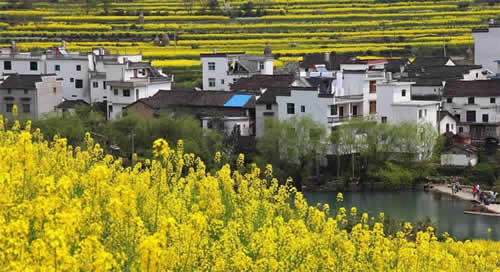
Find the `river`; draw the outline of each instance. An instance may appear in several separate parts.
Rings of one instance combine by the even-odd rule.
[[[459,199],[450,195],[433,192],[415,191],[405,191],[401,192],[348,192],[344,193],[344,200],[342,206],[346,207],[348,214],[352,206],[356,206],[359,212],[367,212],[370,217],[378,217],[379,212],[382,212],[394,219],[415,223],[419,220],[429,217],[433,222],[437,222],[438,230],[440,233],[447,232],[452,236],[460,240],[479,238],[496,240],[500,240],[500,217],[496,217],[464,214],[463,210],[470,210],[472,206],[471,202]],[[310,206],[319,203],[328,203],[333,211],[337,206],[336,197],[337,193],[333,192],[303,192]],[[488,233],[488,228],[492,229],[492,233]]]

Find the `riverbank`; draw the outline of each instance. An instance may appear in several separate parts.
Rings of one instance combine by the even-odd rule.
[[[448,187],[448,185],[442,184],[433,184],[432,186],[432,190],[442,193],[444,193],[466,200],[470,201],[474,200],[472,193],[469,189],[465,189],[457,193],[453,194],[452,191],[451,187]],[[480,205],[486,209],[491,212],[500,214],[500,204],[491,204],[489,205],[477,204]]]

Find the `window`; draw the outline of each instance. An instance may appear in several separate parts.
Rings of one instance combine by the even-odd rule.
[[[38,63],[36,61],[32,61],[31,63],[30,61],[30,70],[33,71],[37,71],[38,69]]]
[[[476,112],[474,111],[467,111],[466,114],[466,121],[469,122],[475,122],[476,120]]]
[[[369,83],[369,93],[376,93],[376,82],[375,80],[371,80]]]
[[[459,127],[459,133],[463,133],[463,127]]]
[[[491,104],[495,104],[496,102],[496,100],[493,96],[491,99],[490,97],[490,102]]]
[[[382,118],[381,116],[381,122],[385,124],[386,122],[387,124],[387,117],[383,116]]]
[[[488,121],[488,114],[483,114],[482,117],[482,122],[487,123]]]
[[[401,92],[401,96],[404,97],[406,96],[406,91],[404,88]]]
[[[448,123],[446,123],[446,132],[449,132],[450,130],[450,124]]]
[[[216,83],[215,78],[209,78],[208,80],[209,84],[209,87],[215,87]]]
[[[13,104],[9,103],[7,104],[6,105],[6,112],[12,112]]]
[[[330,115],[335,116],[333,115],[337,115],[337,105],[331,105],[330,108]]]
[[[24,89],[24,94],[28,94],[28,90],[26,89]]]
[[[211,71],[215,70],[215,62],[208,62],[208,70],[213,70]]]
[[[420,120],[422,117],[422,110],[419,110],[418,115]]]
[[[55,65],[54,70],[56,71],[60,71],[60,65]]]
[[[375,114],[376,112],[376,101],[370,101],[369,104],[369,113],[371,114]]]
[[[474,97],[469,97],[468,100],[468,104],[474,104],[475,102],[475,101]]]
[[[446,99],[447,104],[448,103],[452,103],[453,99],[453,98],[450,97]]]
[[[454,127],[454,124],[451,124],[451,128],[453,131]]]
[[[106,90],[107,86],[106,87],[106,83],[107,82],[103,81],[103,89]]]
[[[57,88],[55,87],[53,87],[53,93],[56,93],[57,92]]]
[[[12,65],[11,61],[4,61],[4,70],[10,70],[12,69]]]
[[[266,110],[272,110],[272,104],[266,104]]]
[[[294,103],[287,103],[287,113],[290,114],[295,114],[295,107]]]
[[[92,82],[93,88],[98,88],[98,82],[97,81],[94,81]]]
[[[303,105],[301,105],[301,112],[303,112],[304,114],[305,110],[305,106]]]
[[[128,89],[123,89],[123,96],[126,97],[130,97],[130,90]]]
[[[221,79],[221,83],[223,86],[225,82],[224,79]]]
[[[427,109],[425,109],[424,111],[424,115],[426,118],[427,114]]]
[[[23,113],[30,113],[30,104],[23,104]]]
[[[137,89],[135,90],[136,94],[136,98],[134,99],[139,99],[140,94],[139,96],[140,92],[139,89]]]
[[[81,71],[81,65],[76,65],[76,69],[77,71]]]
[[[75,82],[75,88],[79,89],[83,88],[83,80],[79,79],[76,79]]]
[[[70,82],[73,83],[74,82],[74,78],[70,78]]]
[[[108,106],[108,111],[111,112],[113,112],[113,106],[111,105]]]
[[[478,78],[478,73],[476,73],[476,78]]]
[[[264,63],[260,62],[259,65],[259,70],[262,70],[260,71],[264,70]]]
[[[9,94],[13,93],[12,92],[12,89],[8,89],[7,92]]]
[[[118,89],[114,89],[114,95],[118,95]]]
[[[458,121],[456,122],[460,122],[460,114],[455,114],[455,119]]]

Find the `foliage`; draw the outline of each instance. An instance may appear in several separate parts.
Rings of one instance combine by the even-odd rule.
[[[415,177],[411,170],[394,163],[386,162],[385,167],[377,171],[375,175],[377,177],[392,187],[396,189],[402,186],[406,185],[410,185]]]
[[[0,265],[6,271],[40,270],[57,271],[251,271],[472,271],[499,272],[500,243],[489,241],[457,241],[445,236],[443,242],[439,242],[432,227],[415,233],[411,224],[407,223],[392,237],[384,233],[384,215],[370,219],[367,214],[356,215],[356,209],[331,211],[327,205],[309,206],[301,194],[287,184],[279,187],[277,179],[261,178],[260,169],[250,166],[244,171],[244,156],[240,156],[239,170],[234,171],[227,165],[221,166],[214,175],[207,175],[205,163],[193,154],[185,153],[182,140],[173,146],[160,138],[153,143],[154,160],[136,164],[131,168],[122,167],[121,162],[104,153],[100,146],[86,133],[84,148],[68,146],[65,139],[57,138],[50,142],[45,141],[37,129],[32,134],[29,122],[21,128],[17,120],[10,130],[5,130],[5,123],[0,126],[0,206]]]

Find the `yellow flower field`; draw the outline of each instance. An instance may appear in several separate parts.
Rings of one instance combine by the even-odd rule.
[[[301,194],[288,185],[279,186],[277,180],[272,178],[272,167],[268,165],[263,172],[251,165],[245,165],[243,155],[239,156],[234,170],[228,165],[220,165],[221,155],[217,153],[214,159],[218,171],[209,171],[195,154],[184,154],[182,140],[173,145],[161,139],[155,141],[153,148],[156,159],[142,163],[133,158],[132,167],[124,167],[121,160],[114,160],[87,134],[84,147],[68,146],[65,139],[58,138],[48,141],[36,129],[33,133],[29,121],[25,124],[0,118],[0,266],[3,271],[444,271],[500,271],[500,242],[479,240],[463,242],[444,237],[444,241],[437,241],[432,229],[412,235],[412,225],[406,224],[394,237],[383,234],[383,214],[370,220],[367,214],[360,215],[351,231],[347,232],[344,226],[358,214],[355,208],[332,210],[327,206],[308,206]],[[336,198],[342,202],[342,194]]]

